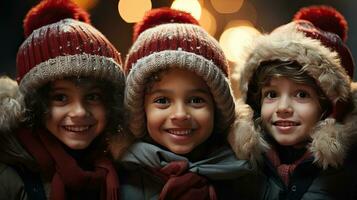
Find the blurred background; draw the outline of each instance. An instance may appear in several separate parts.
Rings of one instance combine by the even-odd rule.
[[[300,8],[305,6],[326,4],[334,7],[344,15],[349,25],[347,45],[349,46],[355,60],[357,60],[357,1],[353,0],[118,0],[73,0],[76,2],[90,13],[91,17],[92,25],[101,31],[117,48],[122,54],[124,60],[132,41],[132,27],[134,23],[140,20],[146,11],[152,8],[165,7],[171,7],[189,12],[194,16],[207,31],[219,41],[225,53],[231,64],[237,61],[238,56],[241,52],[243,47],[249,43],[259,32],[266,33],[283,24],[289,23],[294,15]],[[0,2],[1,15],[0,22],[2,28],[0,32],[1,44],[0,75],[7,75],[13,78],[16,76],[16,53],[18,48],[24,40],[22,25],[22,21],[28,10],[39,2],[39,0],[4,0]],[[355,73],[354,80],[357,80],[357,73]]]

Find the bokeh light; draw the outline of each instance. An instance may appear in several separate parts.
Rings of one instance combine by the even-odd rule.
[[[232,20],[228,22],[224,29],[234,28],[236,27],[243,26],[247,26],[252,27],[255,25],[251,24],[253,23],[247,20]]]
[[[134,23],[140,21],[143,17],[146,12],[150,10],[151,10],[152,6],[151,0],[120,0],[118,4],[118,9],[119,13],[123,20],[127,22],[128,23]]]
[[[202,10],[201,17],[199,21],[200,25],[209,33],[210,33],[213,37],[216,32],[217,26],[215,17],[206,9],[204,7]]]
[[[223,32],[219,40],[221,46],[225,54],[230,61],[235,62],[239,61],[245,50],[245,48],[252,44],[253,40],[261,33],[258,30],[253,27],[247,26],[237,26],[239,27],[235,27],[227,29]]]
[[[172,3],[171,8],[187,12],[191,14],[195,19],[199,20],[201,16],[201,13],[202,9],[200,3],[196,0],[176,0]]]
[[[217,12],[222,13],[233,13],[238,11],[242,6],[244,2],[244,0],[211,0],[211,3],[213,7]]]
[[[99,0],[73,0],[73,2],[74,2],[82,8],[86,10],[89,10],[93,8],[97,5],[98,1]]]

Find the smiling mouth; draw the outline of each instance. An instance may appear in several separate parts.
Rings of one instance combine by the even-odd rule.
[[[64,129],[71,132],[83,132],[89,130],[92,126],[93,125],[89,125],[85,126],[63,126]]]
[[[178,130],[168,129],[166,131],[171,134],[181,136],[186,136],[192,134],[193,130],[193,129]]]
[[[299,126],[300,124],[301,123],[290,121],[276,121],[278,122],[273,122],[273,125],[283,127]]]

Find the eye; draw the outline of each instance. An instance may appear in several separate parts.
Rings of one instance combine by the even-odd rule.
[[[54,105],[55,106],[60,106],[64,105],[69,101],[69,97],[66,94],[62,93],[55,93],[51,95],[50,96],[50,104]]]
[[[273,99],[277,97],[278,96],[276,92],[274,91],[268,91],[264,93],[264,97],[268,99]]]
[[[157,97],[159,98],[155,98],[154,101],[155,104],[164,105],[166,105],[170,103],[168,98],[166,97]]]
[[[296,97],[299,98],[309,98],[310,96],[310,94],[308,92],[304,91],[299,91],[296,93]]]
[[[57,94],[53,94],[51,97],[51,101],[60,102],[64,102],[68,100],[68,99],[67,95],[59,93]]]
[[[93,102],[98,102],[102,100],[101,98],[101,94],[99,93],[91,93],[86,95],[86,100]]]
[[[199,97],[191,97],[188,102],[192,104],[200,104],[205,103],[205,100],[203,98]]]

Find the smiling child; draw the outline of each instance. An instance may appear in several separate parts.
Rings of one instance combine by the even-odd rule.
[[[346,156],[352,142],[351,137],[357,133],[347,131],[352,124],[346,123],[349,111],[353,109],[350,83],[353,76],[354,64],[353,59],[347,47],[343,42],[346,38],[346,23],[342,15],[332,8],[324,6],[313,6],[299,10],[293,22],[279,27],[270,33],[257,39],[255,43],[249,51],[247,59],[241,71],[240,89],[242,93],[242,99],[237,101],[247,103],[253,111],[252,115],[257,131],[243,135],[234,128],[230,135],[234,140],[231,144],[238,157],[248,159],[259,164],[261,171],[267,176],[262,199],[352,199],[354,183],[352,174],[344,164]]]
[[[124,103],[129,112],[128,125],[132,134],[138,139],[120,159],[120,164],[124,170],[119,170],[122,187],[122,199],[213,199],[220,198],[224,199],[239,195],[240,188],[235,188],[233,182],[251,173],[246,161],[237,160],[226,141],[229,128],[235,118],[235,107],[228,79],[228,63],[217,41],[206,32],[190,14],[167,8],[161,8],[149,11],[141,22],[135,26],[134,37],[134,43],[129,52],[126,59],[125,68],[127,74],[127,85],[125,93]]]
[[[110,199],[114,200],[118,199],[119,187],[118,178],[114,167],[107,152],[107,142],[109,138],[117,133],[118,126],[122,124],[123,96],[125,80],[121,65],[120,55],[106,37],[89,24],[89,14],[69,0],[44,0],[29,11],[24,21],[24,27],[26,39],[19,48],[17,56],[17,80],[19,84],[13,95],[9,95],[2,99],[1,106],[12,112],[3,113],[0,128],[0,155],[0,186],[0,199]]]

